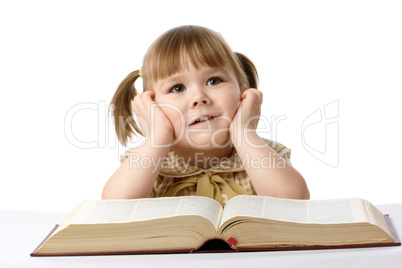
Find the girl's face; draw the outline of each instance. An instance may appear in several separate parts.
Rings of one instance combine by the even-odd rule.
[[[179,72],[155,83],[152,88],[155,92],[155,101],[161,108],[173,126],[175,142],[173,146],[184,148],[196,148],[201,150],[205,150],[227,146],[230,140],[229,131],[230,124],[240,104],[240,97],[242,92],[246,89],[246,85],[240,86],[234,74],[231,70],[222,67],[218,68],[213,68],[206,66],[202,66],[197,69],[191,64],[188,69],[184,68]]]

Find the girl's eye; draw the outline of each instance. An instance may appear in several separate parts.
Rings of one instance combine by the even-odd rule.
[[[219,83],[223,81],[218,77],[214,77],[210,78],[207,82],[207,85],[210,86],[219,84]]]
[[[182,84],[178,84],[174,85],[171,89],[170,92],[175,93],[179,93],[184,91],[185,90],[185,86]]]

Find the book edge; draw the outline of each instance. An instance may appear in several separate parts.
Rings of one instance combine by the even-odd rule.
[[[50,237],[60,226],[59,224],[56,224],[53,228],[49,233],[42,241],[34,250],[30,255],[31,256],[40,256],[36,254],[37,251]]]
[[[238,250],[239,252],[256,251],[276,251],[299,250],[308,250],[331,249],[335,249],[358,248],[363,248],[380,247],[401,246],[401,243],[396,233],[388,213],[383,215],[385,219],[389,229],[392,235],[394,242],[382,243],[377,243],[379,242],[373,243],[356,244],[342,245],[322,245],[300,246],[286,246],[280,247],[282,246],[260,247],[249,247],[245,248],[239,247]]]
[[[243,247],[233,247],[226,241],[220,238],[209,239],[205,241],[197,248],[183,249],[161,250],[126,251],[112,252],[97,252],[75,253],[37,253],[37,251],[57,229],[61,225],[56,225],[30,255],[32,257],[41,257],[64,256],[86,256],[109,255],[122,255],[145,254],[157,254],[180,253],[209,253],[232,252],[268,251],[277,251],[300,250],[308,250],[331,249],[361,248],[380,247],[401,246],[401,244],[388,213],[384,215],[384,216],[393,238],[395,242],[385,243],[370,243],[362,244],[340,245],[316,246],[317,245],[307,246],[299,246],[255,247],[241,248]],[[227,244],[229,248],[220,250],[209,250],[207,249],[199,251],[208,241],[212,241],[214,240],[220,240]]]

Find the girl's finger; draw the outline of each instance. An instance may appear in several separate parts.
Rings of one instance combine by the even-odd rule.
[[[154,100],[155,96],[155,92],[151,90],[147,91],[141,94],[145,94],[143,95],[146,96],[153,100]]]

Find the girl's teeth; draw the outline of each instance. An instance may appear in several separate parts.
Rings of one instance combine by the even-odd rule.
[[[202,117],[196,120],[194,123],[196,123],[208,120],[212,118],[212,116],[208,116],[210,117]]]
[[[207,120],[211,118],[212,117],[203,117],[197,120],[199,122]]]

